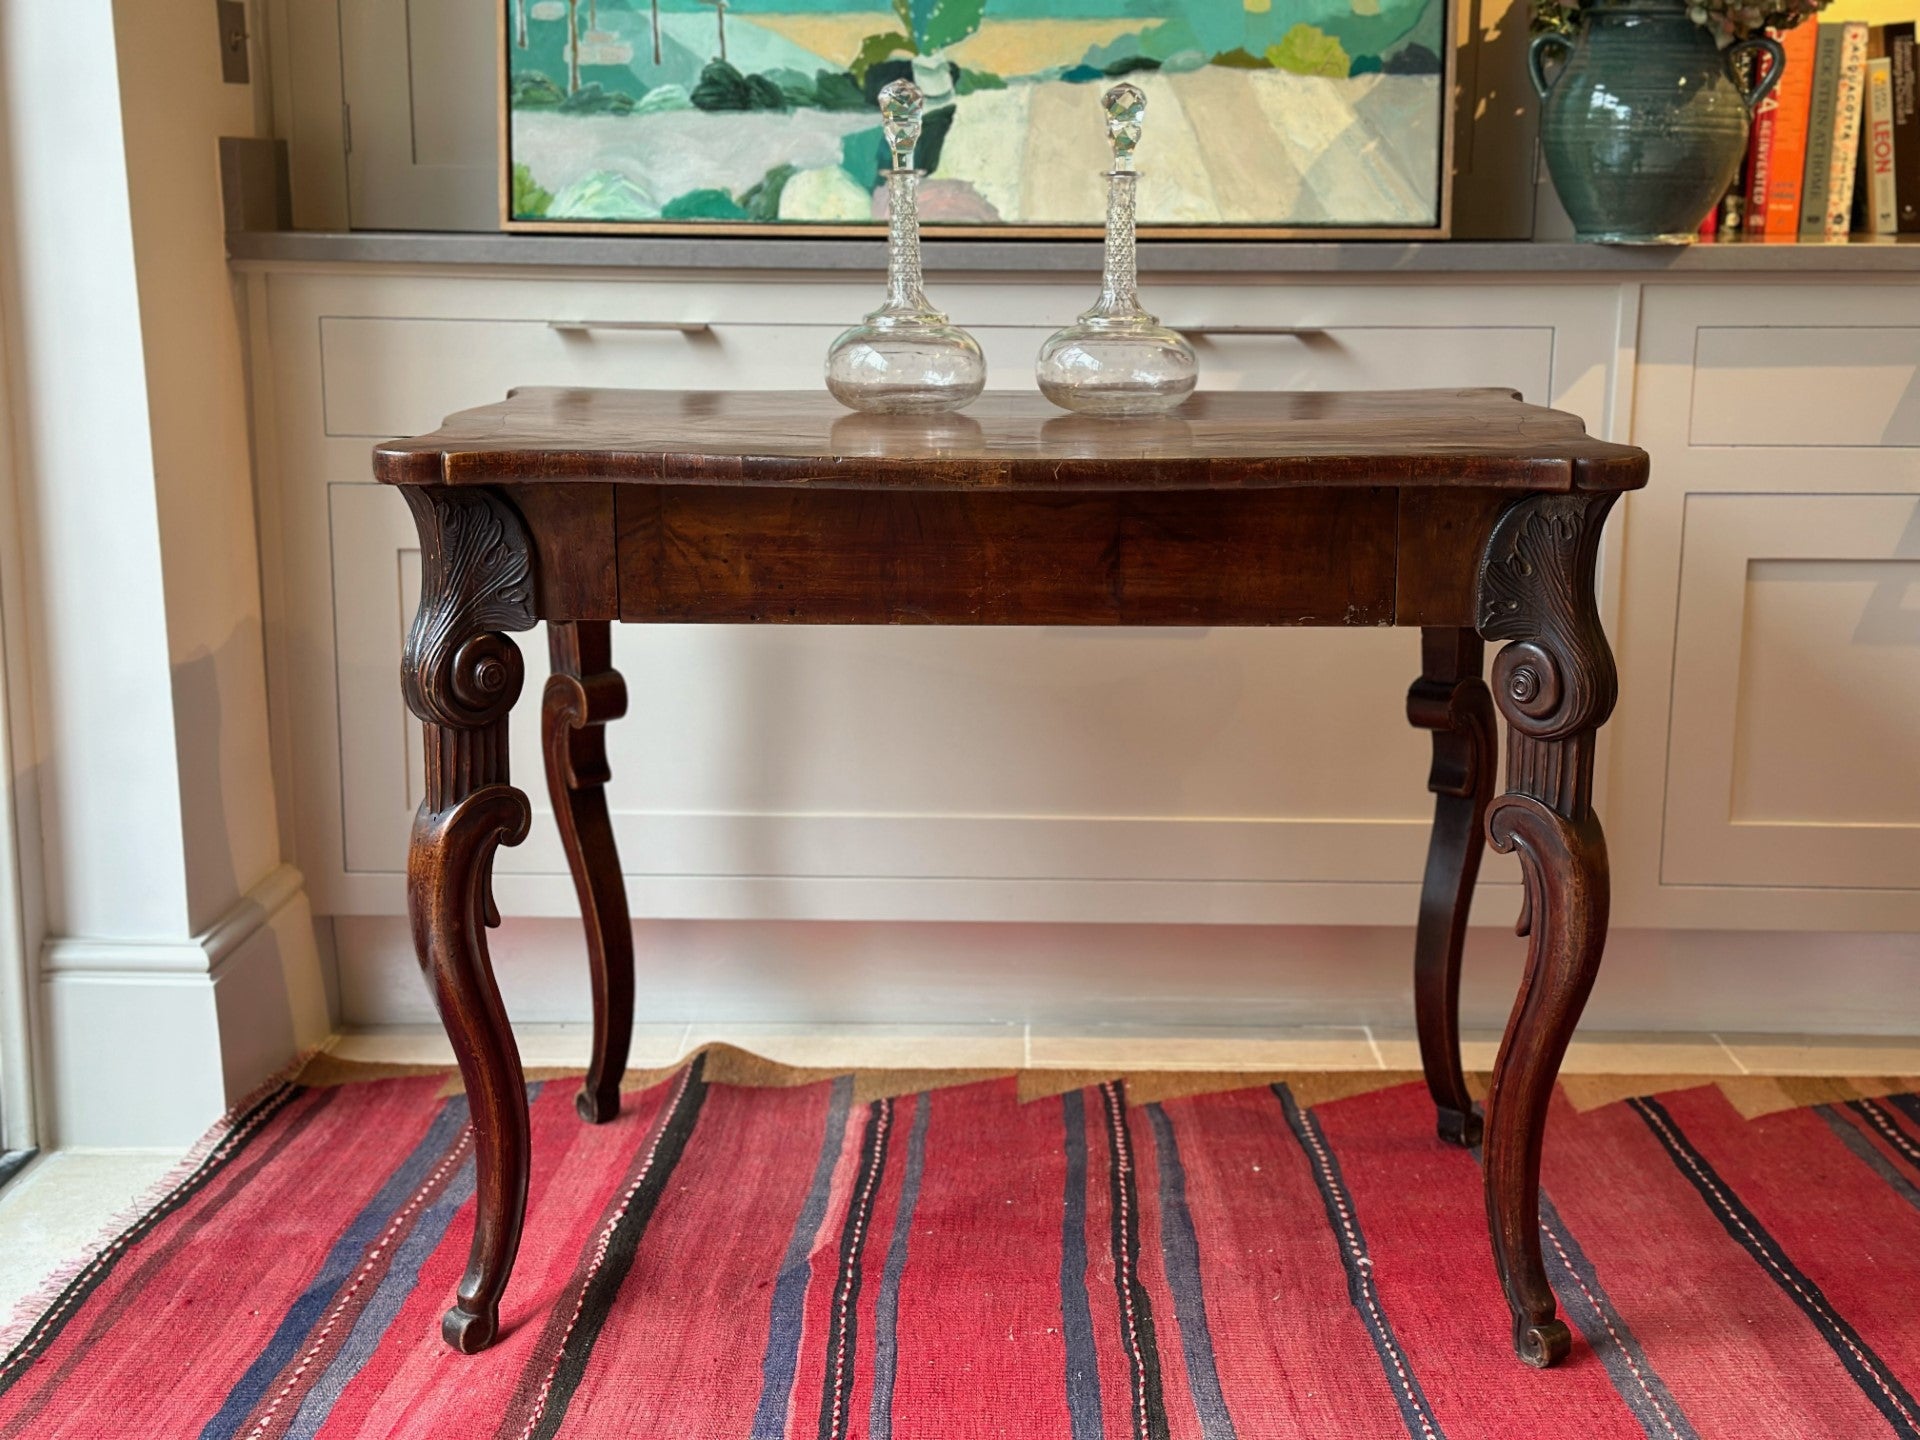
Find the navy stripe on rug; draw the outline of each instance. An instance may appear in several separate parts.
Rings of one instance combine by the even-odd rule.
[[[96,1256],[60,1291],[41,1317],[0,1362],[0,1394],[4,1394],[26,1372],[28,1362],[43,1353],[82,1308],[84,1302],[142,1237],[188,1202],[224,1170],[263,1132],[268,1121],[309,1090],[290,1082],[271,1089],[237,1117],[200,1163],[157,1203]],[[323,1092],[322,1105],[332,1092]]]
[[[1088,1254],[1086,1241],[1088,1150],[1084,1091],[1075,1090],[1062,1096],[1065,1173],[1060,1286],[1071,1440],[1101,1440],[1105,1433],[1098,1366],[1086,1280]]]
[[[844,1074],[832,1082],[827,1115],[813,1178],[793,1230],[774,1286],[769,1331],[761,1368],[762,1386],[749,1440],[783,1440],[785,1434],[802,1332],[805,1296],[811,1279],[811,1254],[829,1202],[832,1177],[843,1141],[852,1098],[853,1076]]]
[[[1920,1210],[1920,1189],[1901,1172],[1901,1167],[1888,1160],[1883,1149],[1860,1133],[1860,1126],[1838,1112],[1834,1106],[1814,1106],[1814,1112],[1858,1159],[1886,1183],[1889,1188],[1915,1210]],[[1868,1129],[1879,1129],[1862,1112],[1854,1111]]]
[[[1701,1440],[1682,1408],[1648,1359],[1635,1334],[1613,1304],[1586,1254],[1543,1190],[1540,1197],[1540,1223],[1549,1275],[1567,1318],[1579,1329],[1605,1368],[1615,1388],[1651,1440]]]
[[[1868,1137],[1859,1126],[1831,1105],[1819,1105],[1814,1110],[1849,1150],[1911,1206],[1920,1210],[1920,1191]]]
[[[1645,1097],[1628,1100],[1723,1227],[1806,1316],[1866,1396],[1898,1435],[1920,1439],[1920,1406],[1850,1323],[1840,1316],[1815,1283],[1793,1263],[1781,1247],[1688,1138],[1664,1106],[1656,1099]]]
[[[1145,1106],[1154,1139],[1158,1173],[1163,1257],[1188,1374],[1188,1385],[1204,1440],[1236,1440],[1236,1433],[1222,1393],[1206,1310],[1197,1236],[1186,1198],[1186,1175],[1172,1121],[1159,1103]]]
[[[838,1270],[830,1309],[818,1432],[819,1440],[841,1440],[846,1433],[854,1362],[858,1344],[858,1315],[865,1250],[878,1191],[887,1161],[894,1106],[890,1098],[869,1104],[854,1185],[841,1229]]]
[[[1108,1178],[1110,1231],[1118,1321],[1122,1349],[1128,1360],[1134,1430],[1137,1440],[1168,1440],[1169,1432],[1153,1314],[1147,1290],[1139,1275],[1139,1199],[1123,1083],[1108,1082],[1100,1087],[1108,1128]]]
[[[898,1362],[898,1340],[897,1325],[900,1287],[909,1252],[910,1236],[924,1172],[926,1138],[930,1109],[930,1095],[924,1091],[915,1097],[915,1110],[909,1134],[901,1194],[875,1306],[875,1338],[874,1375],[869,1424],[869,1440],[892,1440],[892,1402]]]
[[[1314,1115],[1300,1108],[1286,1085],[1276,1082],[1271,1087],[1309,1164],[1346,1273],[1350,1301],[1367,1330],[1410,1436],[1417,1440],[1442,1440],[1442,1431],[1413,1369],[1397,1340],[1373,1280],[1372,1263],[1350,1193],[1346,1189],[1337,1160]]]
[[[464,1096],[445,1100],[415,1147],[339,1237],[304,1292],[293,1303],[267,1343],[230,1390],[220,1408],[200,1431],[200,1440],[231,1440],[283,1370],[299,1356],[337,1295],[364,1262],[366,1253],[404,1207],[463,1140],[470,1116]]]
[[[458,1211],[475,1195],[476,1169],[471,1155],[460,1166],[454,1178],[421,1215],[396,1250],[393,1261],[331,1365],[308,1392],[283,1440],[311,1440],[324,1426],[341,1394],[367,1363],[408,1300],[414,1295],[422,1267],[438,1248]]]
[[[545,1403],[529,1433],[529,1440],[551,1440],[558,1432],[584,1376],[597,1341],[637,1257],[645,1232],[695,1129],[708,1092],[704,1055],[696,1057],[688,1068],[686,1081],[662,1123],[643,1173],[626,1199],[625,1208],[607,1236],[605,1250],[598,1267],[591,1272],[579,1301],[577,1313],[553,1369]]]
[[[1883,1097],[1884,1103],[1893,1106],[1915,1124],[1920,1125],[1920,1095],[1908,1092]]]
[[[1849,1103],[1848,1107],[1885,1141],[1910,1168],[1920,1173],[1920,1138],[1901,1124],[1900,1113],[1870,1099],[1861,1099]]]

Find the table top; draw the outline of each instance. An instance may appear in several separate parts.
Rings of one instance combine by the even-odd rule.
[[[505,484],[580,481],[650,484],[867,489],[1078,491],[1153,491],[1351,486],[1444,486],[1543,491],[1634,489],[1647,482],[1646,452],[1588,437],[1578,416],[1528,404],[1508,389],[1197,393],[1168,416],[1125,419],[1092,418],[1063,412],[1033,392],[989,392],[957,415],[872,415],[847,411],[823,391],[697,392],[530,387],[517,389],[501,402],[457,413],[432,434],[381,444],[374,452],[375,476],[391,484]]]

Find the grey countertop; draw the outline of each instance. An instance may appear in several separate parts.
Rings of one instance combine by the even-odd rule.
[[[1707,243],[1683,247],[1606,246],[1571,242],[1457,241],[1278,241],[1266,242],[1142,241],[1138,255],[1142,271],[1166,274],[1336,274],[1563,273],[1781,275],[1864,275],[1920,272],[1920,236],[1826,244]],[[411,264],[439,266],[732,270],[881,271],[886,265],[880,239],[702,238],[546,234],[280,231],[229,233],[228,254],[235,262]],[[1098,241],[1030,241],[983,239],[925,242],[925,267],[935,272],[1096,272],[1101,265]]]

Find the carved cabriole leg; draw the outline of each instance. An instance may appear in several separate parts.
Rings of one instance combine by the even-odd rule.
[[[402,687],[410,710],[424,722],[427,790],[413,827],[408,864],[409,911],[416,948],[458,1060],[471,1112],[476,1154],[477,1218],[468,1267],[441,1330],[448,1344],[468,1354],[486,1347],[497,1333],[499,1302],[516,1254],[525,1209],[529,1155],[527,1097],[517,1050],[492,972],[484,930],[499,923],[489,888],[496,849],[524,840],[531,816],[527,797],[508,782],[508,715],[523,686],[520,651],[503,631],[529,629],[534,622],[530,551],[519,517],[504,499],[479,487],[401,487],[420,533],[423,563],[422,598],[402,656]]]
[[[1488,640],[1508,641],[1494,661],[1492,689],[1508,728],[1507,789],[1488,812],[1488,839],[1501,852],[1519,852],[1525,893],[1518,931],[1529,939],[1525,976],[1495,1066],[1488,1098],[1484,1155],[1487,1204],[1496,1263],[1513,1316],[1515,1349],[1526,1362],[1545,1367],[1566,1356],[1571,1344],[1543,1267],[1539,1229],[1539,1176],[1547,1110],[1561,1061],[1595,978],[1608,924],[1609,882],[1604,838],[1591,804],[1595,733],[1616,702],[1616,673],[1593,596],[1594,562],[1601,530],[1613,495],[1532,495],[1504,512],[1489,539],[1479,579],[1479,631]]]
[[[1470,905],[1485,842],[1484,825],[1497,767],[1495,708],[1482,676],[1485,645],[1472,630],[1429,627],[1422,631],[1423,673],[1408,692],[1407,711],[1412,725],[1433,731],[1433,761],[1427,786],[1437,799],[1420,904],[1415,957],[1416,1020],[1424,1072],[1436,1109],[1439,1138],[1462,1147],[1479,1143],[1482,1131],[1461,1067],[1458,1026],[1460,964]]]
[[[588,945],[593,994],[594,1032],[592,1062],[576,1100],[576,1110],[589,1123],[603,1123],[618,1114],[620,1081],[625,1068],[632,1027],[634,988],[631,922],[604,789],[610,778],[603,725],[625,714],[627,699],[624,680],[611,666],[611,623],[600,621],[548,625],[553,673],[544,692],[543,739],[550,796],[579,897]]]

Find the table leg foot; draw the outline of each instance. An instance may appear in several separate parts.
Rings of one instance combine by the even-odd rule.
[[[1441,1141],[1463,1148],[1471,1148],[1481,1143],[1483,1132],[1483,1118],[1476,1112],[1470,1111],[1464,1112],[1441,1106],[1436,1108],[1437,1121],[1436,1132]]]
[[[1415,948],[1416,1021],[1424,1073],[1437,1111],[1437,1133],[1442,1141],[1465,1147],[1478,1143],[1482,1130],[1461,1066],[1458,1023],[1460,965],[1470,906],[1485,844],[1484,819],[1495,780],[1497,727],[1492,698],[1482,678],[1484,643],[1472,630],[1432,627],[1422,630],[1423,672],[1407,694],[1409,723],[1432,732],[1433,759],[1427,786],[1437,799],[1422,889]]]
[[[1571,1348],[1571,1334],[1567,1325],[1556,1317],[1536,1322],[1516,1317],[1514,1328],[1514,1345],[1517,1355],[1526,1363],[1536,1368],[1549,1368],[1566,1358]]]
[[[548,625],[553,673],[543,696],[543,737],[549,793],[580,903],[589,956],[594,1022],[592,1057],[574,1108],[586,1123],[605,1123],[620,1113],[620,1082],[627,1062],[633,1022],[634,982],[631,920],[605,792],[610,776],[603,726],[626,713],[625,681],[611,666],[611,623],[598,621]]]
[[[475,1354],[491,1345],[496,1337],[498,1326],[498,1306],[490,1306],[478,1311],[456,1305],[444,1314],[441,1328],[443,1340],[449,1347],[462,1354]]]

